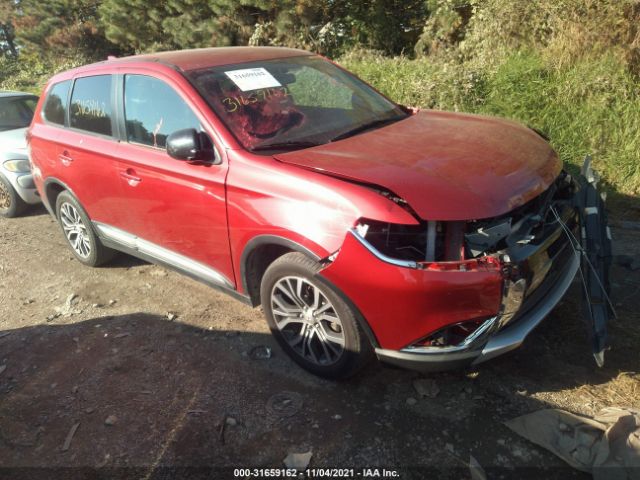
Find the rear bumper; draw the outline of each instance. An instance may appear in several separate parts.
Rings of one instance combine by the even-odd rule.
[[[414,349],[392,350],[377,348],[376,353],[379,359],[385,362],[406,368],[422,371],[440,371],[464,367],[473,364],[478,364],[517,348],[521,345],[529,334],[552,310],[562,298],[570,286],[579,268],[580,261],[577,253],[572,253],[569,259],[561,270],[543,290],[539,292],[537,301],[524,312],[509,320],[509,324],[501,330],[495,331],[505,318],[506,314],[502,313],[484,322],[485,330],[465,345],[434,351]]]

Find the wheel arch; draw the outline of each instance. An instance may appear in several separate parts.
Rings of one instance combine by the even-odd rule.
[[[248,296],[250,305],[256,308],[260,303],[260,290],[261,282],[265,272],[271,263],[286,253],[297,252],[304,254],[316,261],[323,260],[320,256],[301,244],[287,238],[275,235],[259,235],[248,242],[243,251],[240,262],[240,274],[244,293]],[[340,296],[355,313],[356,320],[362,328],[374,349],[379,347],[379,342],[375,334],[360,310],[342,291],[338,290]]]
[[[278,258],[287,253],[294,252],[298,252],[308,256],[315,261],[319,261],[322,258],[306,247],[296,242],[285,237],[274,235],[258,235],[250,240],[245,246],[242,253],[240,261],[240,275],[244,293],[249,297],[252,306],[255,307],[260,304],[260,287],[263,275],[270,264]]]
[[[67,191],[80,203],[78,198],[70,187],[62,181],[54,177],[51,177],[44,181],[44,192],[43,203],[51,215],[55,218],[57,218],[55,208],[58,195],[64,191]]]

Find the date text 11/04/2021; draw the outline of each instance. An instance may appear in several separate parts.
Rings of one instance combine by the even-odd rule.
[[[397,470],[384,468],[361,468],[357,469],[351,468],[308,468],[300,471],[294,468],[288,469],[258,469],[240,468],[234,469],[234,478],[295,478],[303,474],[305,478],[347,478],[351,479],[356,478],[400,478],[400,474]]]

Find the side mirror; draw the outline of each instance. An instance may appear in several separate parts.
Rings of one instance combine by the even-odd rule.
[[[172,133],[167,138],[166,143],[166,147],[168,155],[178,160],[189,161],[202,160],[204,156],[202,137],[195,129],[184,129]]]
[[[186,161],[201,164],[217,165],[222,162],[220,155],[207,134],[203,132],[199,132],[194,129],[184,129],[171,133],[166,140],[166,147],[168,155],[178,160]]]

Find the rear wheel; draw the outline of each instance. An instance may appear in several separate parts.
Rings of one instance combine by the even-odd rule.
[[[261,288],[261,301],[268,324],[275,338],[292,359],[307,370],[317,375],[329,378],[343,378],[353,375],[365,365],[372,357],[372,349],[356,319],[357,312],[353,311],[343,299],[337,288],[317,274],[321,268],[318,263],[299,253],[289,253],[279,258],[270,265],[263,277]]]
[[[85,265],[95,267],[101,265],[114,257],[115,252],[102,244],[93,229],[89,218],[75,198],[69,192],[65,191],[58,195],[56,203],[56,211],[58,220],[67,241],[74,255],[79,261]]]
[[[14,218],[24,213],[28,206],[17,193],[11,184],[4,177],[0,175],[0,216],[7,218]]]

